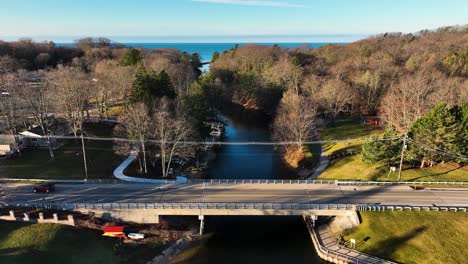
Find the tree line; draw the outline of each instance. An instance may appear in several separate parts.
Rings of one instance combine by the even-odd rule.
[[[19,132],[26,129],[32,124],[39,125],[49,146],[50,157],[54,159],[54,152],[50,138],[65,130],[76,137],[84,133],[83,123],[97,115],[99,119],[109,119],[111,108],[121,108],[123,113],[119,118],[122,124],[116,133],[132,141],[144,163],[140,162],[142,171],[147,172],[146,156],[149,155],[148,164],[161,169],[161,175],[167,177],[173,157],[183,158],[195,156],[195,149],[174,143],[197,137],[196,129],[207,113],[206,81],[200,79],[200,58],[198,54],[189,54],[174,49],[160,50],[148,50],[141,48],[131,48],[114,45],[110,40],[103,38],[87,38],[76,41],[75,47],[69,47],[72,51],[79,50],[78,57],[68,53],[73,59],[41,66],[27,67],[19,62],[22,60],[15,57],[17,53],[9,51],[0,61],[1,70],[0,75],[0,115],[2,123],[2,131],[12,135],[15,139],[16,148],[19,149]],[[47,44],[29,42],[34,51]],[[159,141],[161,144],[145,144],[141,139]],[[160,165],[156,164],[156,160],[161,160]],[[53,43],[48,43],[49,47],[54,47]],[[9,43],[12,47],[18,43]]]
[[[448,27],[430,31],[423,31],[412,34],[393,33],[375,36],[345,45],[327,45],[317,48],[312,48],[306,45],[290,49],[273,46],[251,45],[237,46],[226,52],[212,56],[211,72],[221,83],[221,91],[216,92],[225,99],[248,107],[262,110],[276,117],[273,127],[274,137],[283,141],[291,141],[300,142],[314,135],[311,130],[315,130],[316,117],[321,117],[333,124],[338,115],[350,113],[379,118],[385,126],[400,135],[409,132],[417,120],[422,119],[437,103],[445,103],[447,107],[462,106],[468,99],[468,57],[468,27]],[[301,145],[297,144],[294,148],[285,148],[286,157],[291,156],[297,161],[303,157]],[[307,120],[307,116],[313,116],[312,120]],[[294,109],[301,105],[299,110]]]

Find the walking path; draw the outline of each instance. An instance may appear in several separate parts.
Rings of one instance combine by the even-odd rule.
[[[313,180],[317,178],[328,166],[330,162],[330,161],[323,150],[323,146],[321,144],[321,154],[318,166],[317,166],[312,174],[305,179],[308,180]]]
[[[319,243],[329,251],[332,252],[337,253],[348,258],[348,263],[371,263],[375,264],[379,263],[396,263],[390,261],[375,257],[367,255],[361,252],[351,249],[345,247],[338,244],[335,237],[332,234],[328,225],[320,225],[316,230],[316,232]]]

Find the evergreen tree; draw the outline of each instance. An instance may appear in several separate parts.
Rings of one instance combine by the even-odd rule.
[[[466,133],[462,124],[464,116],[462,108],[455,106],[449,109],[446,104],[440,103],[435,106],[427,115],[417,120],[410,129],[410,137],[412,140],[411,148],[409,152],[412,159],[421,161],[421,168],[428,162],[432,165],[435,162],[457,160],[452,153],[462,155],[466,148]]]
[[[175,98],[176,95],[175,90],[170,79],[170,77],[163,69],[155,78],[155,83],[154,87],[155,89],[153,93],[152,92],[152,96],[159,97],[164,97]]]
[[[396,132],[392,130],[387,130],[381,138],[377,136],[372,137],[363,145],[362,150],[362,160],[367,163],[372,164],[384,163],[388,165],[394,164],[398,163],[400,155],[401,149],[401,139],[396,139],[398,136]]]
[[[176,95],[175,90],[172,84],[169,76],[164,70],[157,74],[152,70],[149,70],[143,67],[139,67],[136,73],[135,79],[133,83],[133,91],[131,100],[134,102],[144,102],[148,104],[152,102],[154,99],[164,97],[174,98]]]
[[[219,52],[215,51],[213,54],[211,61],[211,62],[215,62],[219,57],[220,56]]]
[[[132,83],[133,89],[131,99],[132,102],[137,102],[144,101],[142,100],[148,96],[147,86],[148,88],[148,80],[147,75],[148,75],[147,71],[144,67],[140,66],[137,70],[133,84]]]
[[[126,54],[122,57],[121,61],[121,65],[125,66],[136,65],[140,62],[142,58],[139,50],[138,50],[134,48],[131,48],[127,50]]]

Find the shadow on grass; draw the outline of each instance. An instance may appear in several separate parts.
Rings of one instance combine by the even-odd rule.
[[[421,176],[409,179],[409,181],[414,181],[422,178],[431,177],[435,177],[445,175],[451,172],[459,170],[467,166],[467,164],[463,164],[465,165],[460,165],[459,167],[447,170],[447,171],[431,174],[426,170],[426,175]],[[425,169],[415,168],[409,168],[408,170],[414,169],[418,170],[423,170]]]
[[[381,241],[366,250],[367,252],[380,257],[387,259],[393,259],[394,253],[408,241],[414,238],[419,235],[427,229],[426,225],[417,228],[402,236],[394,237]],[[366,239],[369,240],[370,238]]]

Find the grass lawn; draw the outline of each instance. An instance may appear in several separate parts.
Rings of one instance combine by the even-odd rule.
[[[354,151],[360,151],[362,145],[364,141],[372,135],[378,135],[384,132],[382,128],[375,126],[363,124],[356,120],[352,120],[348,121],[338,122],[333,126],[329,125],[320,131],[320,133],[322,140],[335,140],[358,139],[362,139],[362,142],[355,142],[345,143],[341,142],[337,143],[325,143],[323,147],[327,155],[330,155],[337,151],[347,150]]]
[[[119,263],[119,259],[114,253],[114,249],[115,241],[101,236],[99,231],[80,229],[61,225],[49,224],[29,224],[13,222],[0,221],[0,263],[62,263],[76,264],[85,263]]]
[[[361,160],[361,154],[353,155],[331,161],[328,167],[319,177],[319,179],[363,180],[369,180],[392,181],[397,180],[398,174],[396,173],[388,174],[389,170],[388,166],[374,166],[367,164]],[[402,171],[402,181],[468,181],[468,166],[462,167],[456,163],[439,164],[431,168],[423,168],[423,169],[408,167]],[[382,134],[383,130],[379,127],[361,124],[356,121],[337,122],[334,127],[326,127],[321,131],[322,139],[329,140],[339,139],[360,138],[365,140],[372,135]],[[359,142],[345,143],[342,142],[338,143],[328,143],[324,144],[324,149],[327,155],[331,155],[338,152],[347,151],[360,152],[363,142]]]
[[[0,177],[15,178],[41,178],[54,179],[58,178],[65,179],[84,179],[84,172],[83,159],[81,149],[81,141],[77,142],[71,140],[55,151],[55,159],[50,159],[48,150],[40,149],[28,149],[23,152],[21,156],[0,160]],[[87,141],[85,142],[88,165],[88,178],[113,178],[112,174],[114,167],[115,158],[112,148],[112,141]],[[86,125],[85,130],[89,136],[98,136],[102,137],[111,135],[112,126],[93,124]]]
[[[345,232],[344,236],[347,241],[352,238],[356,239],[356,249],[366,253],[403,263],[468,263],[468,214],[461,212],[360,212],[362,220],[361,225]]]

